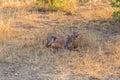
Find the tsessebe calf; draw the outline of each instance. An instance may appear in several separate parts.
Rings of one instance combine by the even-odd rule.
[[[47,38],[46,47],[57,48],[62,48],[66,49],[73,50],[78,47],[79,35],[79,33],[78,32],[74,32],[70,35],[65,35],[55,36],[51,36]]]

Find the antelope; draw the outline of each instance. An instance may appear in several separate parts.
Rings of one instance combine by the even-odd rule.
[[[52,36],[48,37],[47,40],[46,47],[48,47],[49,49],[49,47],[58,49],[59,48],[68,49],[69,50],[73,50],[78,47],[79,35],[79,33],[78,32],[74,32],[70,35],[66,35]]]

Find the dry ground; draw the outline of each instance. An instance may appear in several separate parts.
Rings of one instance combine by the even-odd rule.
[[[32,9],[27,8],[9,7],[7,6],[0,8],[0,64],[0,80],[120,80],[120,23],[116,20],[111,17],[111,15],[114,10],[110,5],[106,4],[100,4],[94,5],[96,4],[86,3],[88,4],[81,5],[77,11],[72,15],[68,15],[62,12],[41,11],[43,10],[36,11]],[[43,42],[43,41],[46,37],[51,35],[68,34],[74,31],[79,31],[80,33],[79,46],[78,51],[69,51],[61,49],[58,50],[45,48]]]

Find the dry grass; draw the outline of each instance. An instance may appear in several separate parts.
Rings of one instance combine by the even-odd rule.
[[[10,27],[9,22],[6,23],[2,21],[0,23],[0,42],[6,41],[7,40],[13,36],[13,29]]]
[[[111,16],[111,15],[114,10],[114,9],[107,4],[103,5],[103,4],[97,6],[92,4],[90,5],[88,4],[84,6],[80,6],[78,11],[72,15],[65,15],[65,13],[61,12],[42,12],[34,11],[31,13],[25,9],[13,11],[13,12],[8,9],[9,13],[5,12],[0,13],[2,16],[0,22],[0,41],[2,41],[6,40],[5,44],[0,44],[0,79],[11,80],[9,79],[14,80],[19,79],[17,80],[32,79],[37,80],[41,79],[44,80],[48,79],[55,80],[86,80],[95,79],[106,80],[108,79],[119,80],[120,70],[120,31],[119,22],[113,20]],[[78,51],[69,51],[61,49],[58,50],[45,48],[43,44],[43,40],[48,36],[51,35],[68,34],[72,32],[73,31],[79,31],[81,35],[80,36]],[[20,33],[20,35],[18,34],[16,33]],[[4,13],[5,15],[2,14]]]
[[[12,7],[10,8],[16,8],[28,6],[32,3],[31,2],[35,1],[33,0],[0,0],[0,5],[2,8],[5,7],[10,7],[8,8]]]
[[[85,6],[81,7],[81,8],[85,11],[81,12],[82,17],[86,18],[84,19],[92,20],[96,20],[105,19],[112,18],[112,16],[111,16],[114,11],[119,9],[112,8],[110,5],[102,4],[104,3],[92,4],[90,2],[89,6]],[[104,9],[103,7],[104,5]],[[87,9],[85,8],[87,7]],[[93,9],[93,7],[94,7],[94,8]],[[89,9],[89,10],[88,11],[88,9]]]

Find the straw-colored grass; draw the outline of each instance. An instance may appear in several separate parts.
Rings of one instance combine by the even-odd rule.
[[[98,3],[98,5],[97,5],[89,3],[83,5],[86,5],[84,6],[79,6],[77,12],[72,15],[67,15],[63,12],[55,12],[47,11],[49,12],[34,11],[34,9],[33,9],[29,11],[25,9],[27,8],[20,9],[17,7],[17,9],[12,8],[7,6],[7,10],[4,6],[5,11],[0,9],[0,14],[3,16],[0,16],[0,42],[4,43],[5,44],[0,44],[0,79],[9,80],[65,80],[90,80],[94,79],[103,80],[118,80],[120,79],[119,74],[120,76],[120,26],[119,28],[120,22],[116,21],[111,17],[112,13],[114,10],[108,3],[102,4],[103,3]],[[80,36],[78,50],[76,51],[70,51],[62,49],[58,49],[58,50],[45,47],[43,42],[48,37],[46,36],[55,35],[62,35],[69,34],[73,31],[78,31],[80,32]],[[8,0],[0,0],[4,2]],[[13,4],[12,3],[12,2],[8,4],[5,5]],[[13,1],[14,4],[14,0],[10,0],[8,1]],[[6,3],[2,3],[2,5],[4,4]],[[16,6],[12,6],[16,8]],[[18,34],[16,33],[20,33],[20,35]],[[17,1],[20,2],[19,0]]]
[[[8,23],[5,23],[1,21],[0,24],[0,42],[5,41],[9,39],[13,36],[13,30],[10,26],[8,21]]]

